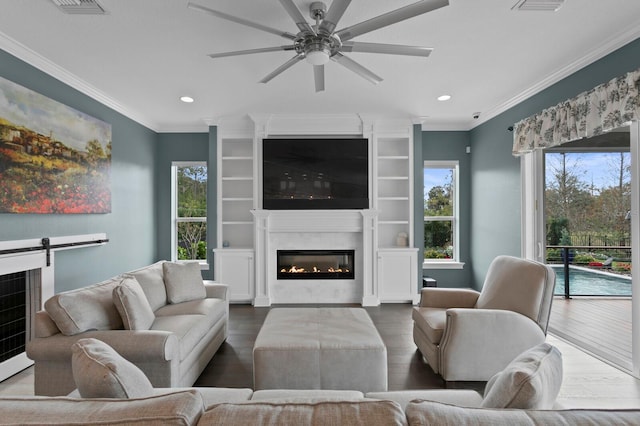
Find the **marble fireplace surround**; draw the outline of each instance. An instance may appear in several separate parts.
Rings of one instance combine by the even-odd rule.
[[[379,303],[374,286],[373,274],[375,249],[374,240],[374,230],[375,210],[370,210],[262,210],[252,210],[254,217],[255,239],[256,292],[254,306],[269,306],[273,303],[357,303],[366,306],[375,306]],[[346,249],[355,250],[355,278],[351,280],[278,280],[276,266],[277,250],[315,250],[319,249]]]

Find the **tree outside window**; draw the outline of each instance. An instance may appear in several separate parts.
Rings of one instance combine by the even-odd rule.
[[[457,196],[457,188],[456,183],[458,166],[457,162],[425,162],[424,169],[424,234],[425,248],[424,255],[425,261],[434,260],[456,260],[457,256],[456,246],[457,224],[457,208],[456,204]]]
[[[207,235],[207,201],[206,197],[207,191],[207,167],[205,163],[183,163],[173,165],[174,187],[174,251],[173,255],[176,260],[183,261],[207,260],[207,247],[206,243]]]

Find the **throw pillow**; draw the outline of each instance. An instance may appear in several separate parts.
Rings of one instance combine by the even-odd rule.
[[[112,348],[102,341],[92,338],[85,338],[77,341],[72,347],[72,371],[75,383],[82,398],[137,398],[151,396],[153,392],[153,386],[143,372],[136,366],[122,357]]]
[[[148,330],[155,319],[154,313],[148,301],[142,288],[134,276],[130,276],[124,278],[120,284],[113,291],[113,302],[122,319],[125,329],[130,330]]]
[[[207,296],[200,270],[200,265],[194,262],[182,263],[165,262],[163,265],[163,270],[168,302],[174,304],[192,300],[203,299]]]
[[[563,373],[562,362],[562,355],[558,349],[547,343],[543,343],[524,352],[518,356],[503,370],[495,374],[488,382],[486,386],[482,407],[491,408],[541,409],[552,409],[561,386]]]

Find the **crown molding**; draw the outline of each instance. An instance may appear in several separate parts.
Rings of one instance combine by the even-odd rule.
[[[49,60],[31,49],[8,36],[0,31],[0,48],[15,57],[45,73],[119,113],[132,120],[154,131],[158,128],[157,124],[133,111],[132,111],[104,93],[72,73]]]
[[[600,45],[595,47],[590,53],[567,65],[561,68],[515,96],[487,111],[483,111],[481,118],[473,123],[469,130],[493,118],[528,99],[556,83],[591,64],[640,37],[640,27],[634,24],[619,34],[607,40]]]

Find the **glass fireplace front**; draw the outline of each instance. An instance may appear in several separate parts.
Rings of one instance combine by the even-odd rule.
[[[277,279],[354,279],[354,250],[277,250]]]

